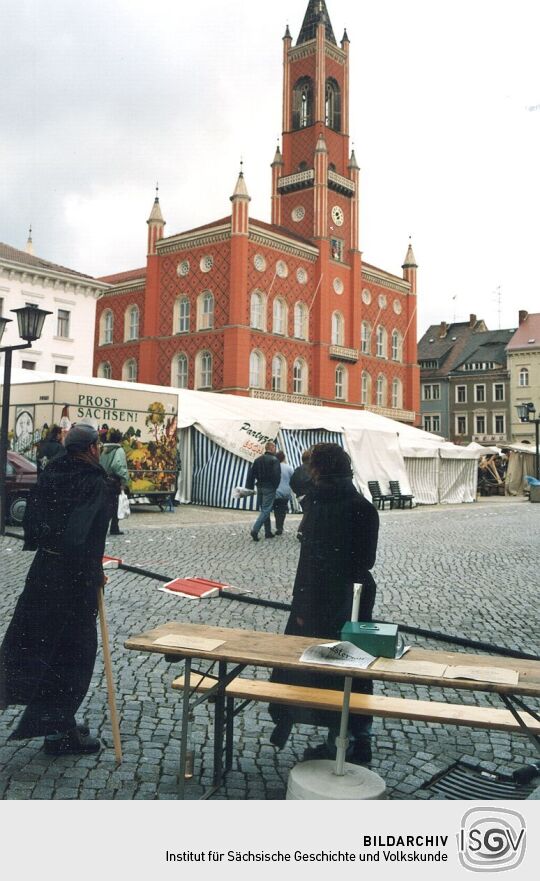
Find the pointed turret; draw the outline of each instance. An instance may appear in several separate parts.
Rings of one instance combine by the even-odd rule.
[[[156,184],[156,194],[150,215],[147,221],[148,227],[148,247],[147,251],[148,255],[152,255],[156,253],[156,243],[163,237],[165,222],[162,215],[159,200],[159,188]]]
[[[414,269],[418,268],[412,247],[411,238],[409,238],[409,243],[407,252],[404,263],[402,266],[403,270],[410,269]]]
[[[304,18],[301,30],[297,41],[297,45],[307,42],[316,38],[318,24],[325,24],[326,39],[335,45],[337,44],[328,12],[326,5],[325,0],[310,0]]]
[[[349,43],[350,43],[346,28],[344,31],[343,36],[341,42],[342,47],[344,47],[344,44]]]
[[[249,203],[251,199],[248,192],[242,168],[241,168],[233,194],[230,198],[232,203],[231,230],[231,235],[248,235],[249,221]]]
[[[279,141],[275,153],[274,159],[271,165],[272,171],[272,195],[271,200],[272,220],[272,224],[280,226],[282,222],[281,213],[281,197],[279,191],[279,181],[281,177],[284,164],[283,157],[280,148]]]
[[[355,154],[354,147],[351,152],[349,164],[349,169],[359,171],[360,167],[357,162]]]
[[[25,248],[26,253],[31,254],[29,255],[34,255],[34,251],[32,237],[32,228],[30,224],[28,236]]]

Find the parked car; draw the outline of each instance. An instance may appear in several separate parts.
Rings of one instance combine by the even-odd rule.
[[[7,502],[6,513],[6,520],[13,525],[21,525],[23,518],[29,493],[37,481],[37,466],[23,455],[12,451],[7,451],[6,485],[6,498]]]

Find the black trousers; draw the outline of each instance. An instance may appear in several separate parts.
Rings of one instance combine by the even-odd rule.
[[[288,507],[288,499],[284,498],[276,498],[274,502],[273,509],[276,531],[282,533]]]

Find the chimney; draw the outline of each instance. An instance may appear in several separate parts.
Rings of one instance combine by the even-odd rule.
[[[519,310],[519,325],[521,326],[524,321],[528,318],[528,311],[526,310]]]
[[[439,338],[443,340],[446,336],[448,332],[448,326],[446,322],[442,321],[440,325],[440,329]]]
[[[472,329],[474,327],[477,321],[477,317],[476,314],[472,314],[471,312],[470,316],[469,325]]]

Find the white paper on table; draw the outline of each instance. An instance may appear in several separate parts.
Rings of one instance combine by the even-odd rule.
[[[201,650],[209,653],[225,643],[223,640],[215,640],[198,637],[187,636],[172,633],[166,634],[152,641],[154,645],[160,645],[173,648]]]
[[[360,669],[367,669],[376,658],[348,641],[315,645],[310,647],[304,651],[300,658],[300,662],[314,664]]]
[[[485,668],[462,666],[454,666],[450,665],[446,667],[443,677],[449,679],[467,679],[502,684],[517,685],[519,680],[519,673],[511,669],[492,667],[483,667]]]

